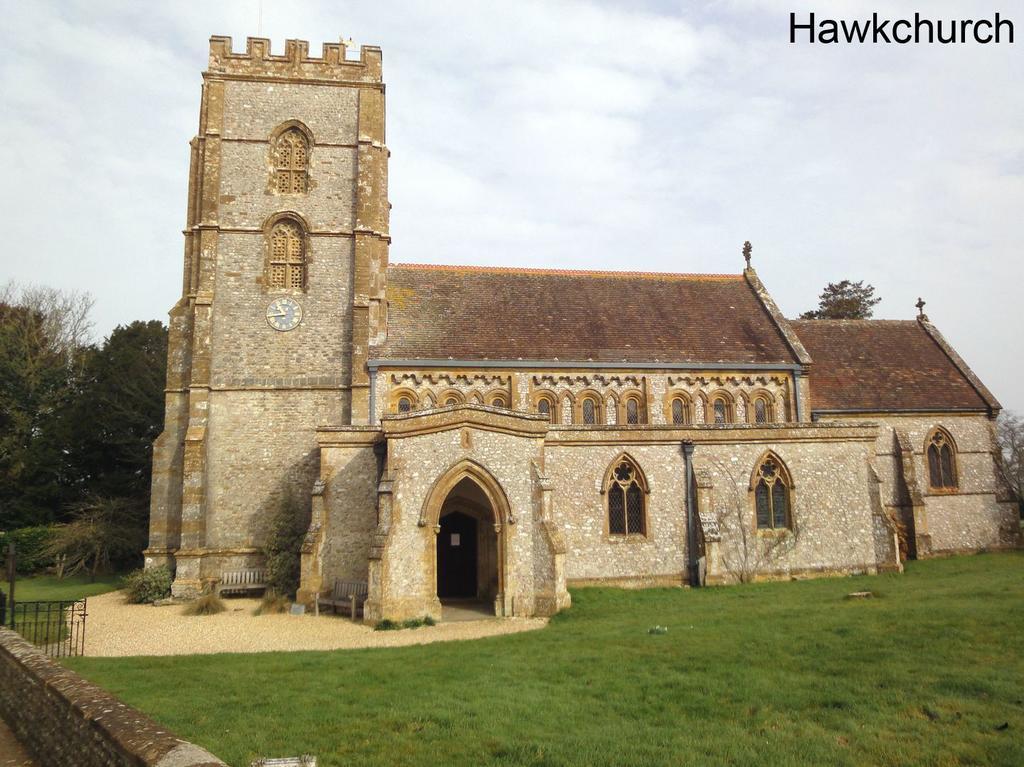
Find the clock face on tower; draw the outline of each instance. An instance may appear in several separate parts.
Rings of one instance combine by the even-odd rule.
[[[267,306],[266,316],[268,324],[274,329],[280,331],[288,331],[297,327],[302,318],[302,309],[300,304],[291,298],[284,297],[276,299]]]

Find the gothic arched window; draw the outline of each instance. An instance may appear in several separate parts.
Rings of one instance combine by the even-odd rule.
[[[944,429],[937,428],[929,435],[926,445],[926,450],[929,473],[930,487],[934,490],[946,491],[957,490],[958,484],[955,446],[951,437]]]
[[[598,424],[598,414],[599,410],[596,401],[591,397],[585,397],[582,401],[581,409],[582,423],[586,425],[594,425]]]
[[[298,221],[287,219],[274,223],[269,235],[270,244],[269,272],[268,287],[273,288],[284,288],[301,289],[305,287],[306,266],[304,233]]]
[[[608,474],[605,487],[607,495],[608,529],[609,535],[646,535],[645,495],[647,491],[646,482],[638,466],[628,457],[623,456],[614,462]]]
[[[758,529],[786,529],[791,527],[791,495],[792,483],[782,461],[769,452],[756,467],[752,483],[754,492],[756,523]]]
[[[292,127],[282,132],[277,138],[274,149],[275,188],[277,192],[288,194],[303,194],[307,192],[307,177],[309,148],[306,136],[297,128]]]

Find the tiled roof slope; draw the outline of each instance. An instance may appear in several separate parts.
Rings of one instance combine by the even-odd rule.
[[[958,357],[955,363],[939,344],[946,344],[936,330],[918,321],[864,320],[803,320],[790,323],[813,359],[810,376],[812,410],[846,410],[879,411],[996,409],[1000,406],[976,378],[981,394],[968,378],[974,376]]]
[[[793,364],[797,362],[768,312],[742,275],[688,275],[624,272],[598,272],[395,264],[388,268],[388,340],[370,353],[372,357],[393,359],[536,360],[691,363],[762,363]]]

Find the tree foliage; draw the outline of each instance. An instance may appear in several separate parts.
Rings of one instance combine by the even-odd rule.
[[[90,329],[88,315],[93,302],[88,296],[45,288],[19,289],[12,284],[0,289],[0,529],[45,524],[59,518],[61,508],[73,498],[74,468],[70,465],[66,448],[68,441],[66,412],[79,394],[84,366],[88,351],[86,343]]]
[[[861,281],[842,280],[838,283],[829,283],[819,297],[819,308],[802,313],[800,319],[868,319],[872,317],[874,308],[881,300],[874,295],[874,287]]]
[[[51,555],[59,556],[69,572],[84,569],[92,572],[135,562],[144,543],[145,511],[148,507],[152,443],[162,427],[168,331],[159,321],[137,322],[118,327],[100,344],[90,344],[92,300],[87,295],[41,287],[20,288],[11,283],[0,289],[0,532],[67,521],[56,529]]]
[[[72,509],[73,520],[57,527],[53,540],[47,545],[47,554],[61,562],[62,574],[71,575],[84,571],[93,576],[135,563],[145,543],[145,510],[135,499],[107,498],[93,496],[74,505]]]
[[[153,442],[162,429],[167,345],[167,330],[160,321],[136,322],[115,328],[102,346],[92,351],[84,368],[80,394],[70,411],[72,442],[69,448],[71,461],[78,472],[77,481],[89,492],[103,496],[148,499]]]

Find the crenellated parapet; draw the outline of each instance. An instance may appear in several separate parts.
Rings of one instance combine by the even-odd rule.
[[[285,41],[284,55],[273,55],[270,39],[247,37],[245,52],[232,51],[232,38],[227,36],[212,36],[210,40],[208,74],[213,75],[271,78],[289,80],[314,80],[354,83],[382,84],[382,50],[376,46],[360,46],[358,60],[346,59],[346,42],[323,43],[321,57],[310,56],[308,41],[291,39]]]

